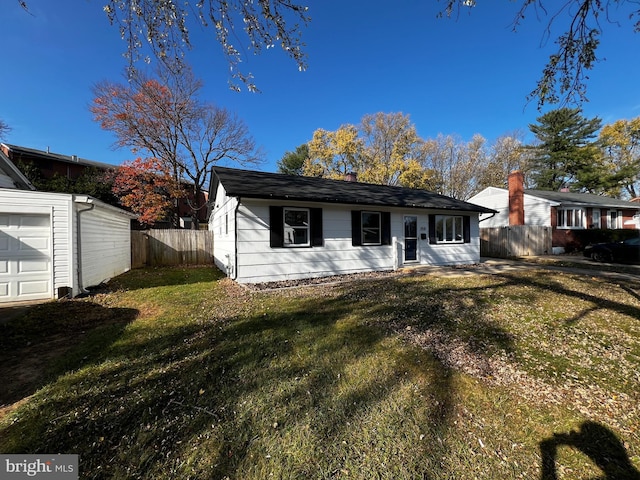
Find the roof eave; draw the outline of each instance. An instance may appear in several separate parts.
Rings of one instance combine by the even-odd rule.
[[[420,209],[443,210],[472,212],[483,213],[498,213],[495,210],[483,207],[477,206],[477,208],[460,208],[449,206],[423,205],[417,204],[402,204],[371,202],[349,201],[336,198],[320,198],[304,197],[289,195],[265,195],[242,192],[226,191],[227,195],[231,197],[256,199],[261,200],[273,200],[318,203],[327,203],[343,205],[349,205],[370,206],[394,208],[413,208]]]

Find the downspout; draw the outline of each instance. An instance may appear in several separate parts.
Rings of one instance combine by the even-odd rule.
[[[82,270],[82,263],[81,230],[81,213],[87,212],[93,210],[96,204],[90,203],[87,208],[82,210],[78,209],[76,213],[77,231],[77,253],[78,257],[77,264],[77,277],[79,294],[85,294],[89,292],[84,289],[83,285]]]

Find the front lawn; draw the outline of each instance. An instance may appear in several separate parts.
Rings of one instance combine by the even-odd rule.
[[[82,478],[212,479],[354,478],[359,479],[640,478],[640,283],[619,285],[600,279],[538,270],[498,275],[386,276],[341,284],[256,292],[238,286],[210,268],[137,269],[114,280],[107,290],[89,298],[41,305],[0,327],[0,373],[3,383],[0,405],[0,453],[78,453]]]

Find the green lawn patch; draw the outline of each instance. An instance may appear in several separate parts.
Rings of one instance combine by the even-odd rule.
[[[121,276],[93,297],[43,305],[1,327],[3,374],[23,368],[38,373],[32,381],[21,381],[14,373],[9,383],[21,384],[2,400],[7,407],[0,423],[0,453],[79,453],[82,478],[213,479],[320,478],[392,479],[541,478],[640,478],[639,374],[640,370],[640,300],[619,285],[586,277],[536,271],[500,275],[384,277],[332,285],[264,292],[242,288],[210,268],[139,269]]]

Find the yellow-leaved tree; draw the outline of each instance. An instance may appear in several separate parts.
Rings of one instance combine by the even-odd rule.
[[[433,172],[424,168],[424,140],[419,137],[415,127],[411,122],[409,116],[401,113],[377,113],[364,116],[358,126],[350,124],[342,125],[337,131],[316,130],[309,144],[309,156],[303,170],[303,175],[337,179],[343,179],[346,173],[357,172],[359,181],[376,184],[409,186],[413,188],[428,188],[432,186]]]
[[[320,177],[332,179],[343,179],[347,173],[360,172],[363,153],[363,141],[359,138],[357,126],[346,124],[341,126],[335,131],[328,131],[320,128],[314,132],[313,137],[309,144],[309,157],[305,162],[303,169],[303,175]]]
[[[630,120],[619,120],[602,128],[599,135],[599,141],[604,151],[604,160],[607,170],[612,176],[612,183],[623,189],[625,194],[633,198],[637,197],[640,193],[639,177],[640,167],[640,116]]]

